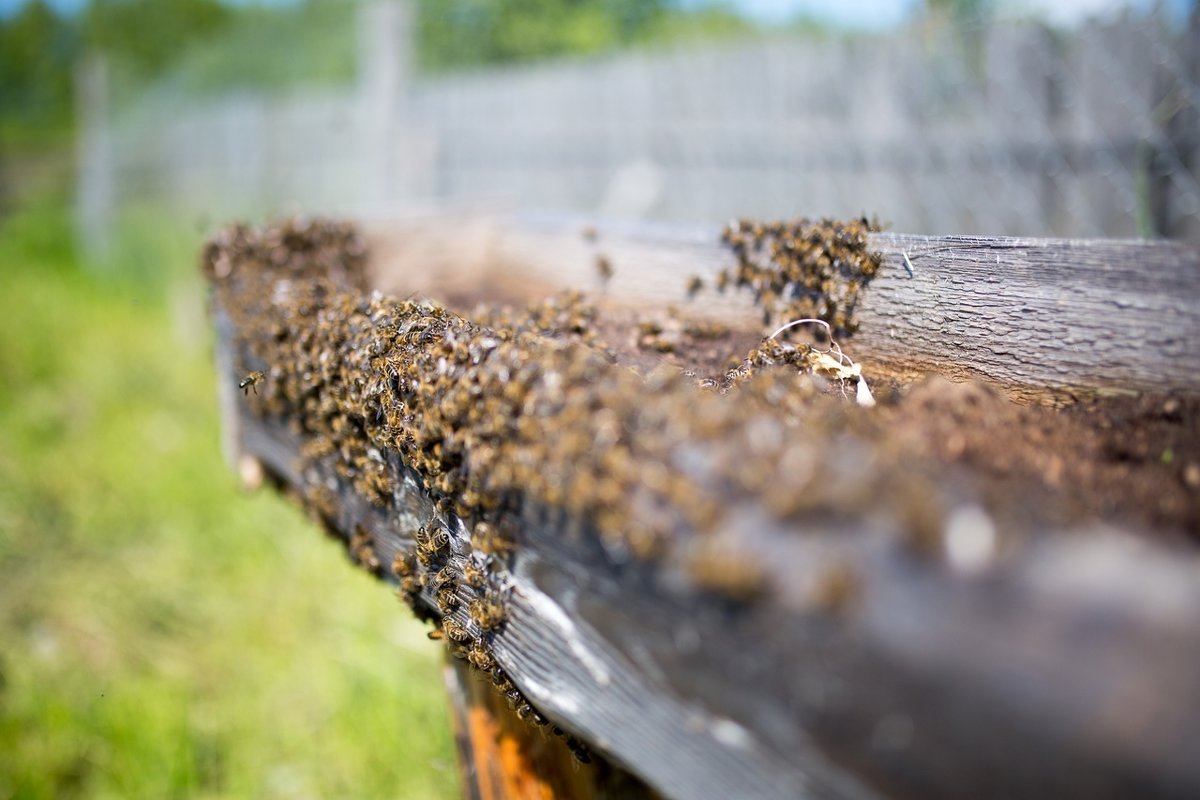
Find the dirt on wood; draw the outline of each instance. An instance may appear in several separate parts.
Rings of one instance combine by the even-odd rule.
[[[221,378],[242,391],[246,411],[303,439],[300,493],[316,516],[334,521],[341,486],[389,514],[401,483],[414,477],[437,511],[412,532],[412,546],[384,559],[362,531],[349,540],[354,561],[399,583],[400,596],[434,624],[451,653],[486,675],[524,721],[549,726],[493,658],[492,642],[507,622],[503,575],[523,536],[512,522],[527,499],[584,521],[613,563],[641,561],[684,576],[694,590],[746,604],[784,590],[778,573],[735,549],[746,509],[778,533],[801,536],[813,528],[885,537],[931,563],[956,568],[948,532],[966,519],[996,539],[987,557],[1000,557],[1045,534],[1079,535],[1109,525],[1163,541],[1200,544],[1200,399],[1193,395],[1057,397],[1058,405],[1020,405],[983,380],[954,383],[909,365],[872,363],[871,354],[854,350],[849,302],[825,306],[830,318],[767,335],[755,323],[734,331],[688,315],[686,306],[651,315],[593,302],[577,291],[503,306],[489,290],[402,301],[371,292],[364,269],[366,253],[353,227],[336,223],[293,221],[261,229],[233,227],[213,238],[202,259],[219,312],[226,317],[239,371]],[[849,564],[821,582],[821,607],[837,609],[864,589]],[[579,759],[587,759],[587,747],[555,728]],[[451,530],[466,530],[466,541],[452,540]],[[844,334],[830,338],[832,320]]]
[[[1041,403],[1012,400],[1008,390],[983,380],[949,381],[930,366],[871,361],[871,354],[854,350],[853,339],[847,336],[844,350],[858,361],[879,405],[859,413],[876,418],[874,441],[884,450],[910,454],[915,462],[926,458],[968,473],[991,507],[1028,508],[1027,521],[1037,518],[1056,527],[1067,528],[1100,522],[1166,540],[1200,544],[1200,398],[1195,395],[1115,392],[1072,395],[1044,392]],[[538,301],[519,311],[513,304],[497,305],[482,294],[456,292],[445,295],[448,306],[474,319],[504,322],[562,302],[574,315],[552,321],[541,316],[540,333],[561,338],[580,337],[608,352],[616,362],[647,374],[664,366],[679,370],[702,387],[727,387],[727,374],[762,342],[762,328],[732,329],[688,316],[685,304],[654,315],[606,305],[602,299],[576,294]],[[834,381],[822,387],[824,394],[853,406],[853,390]],[[1022,387],[1020,397],[1038,396],[1037,387]]]
[[[1166,537],[1197,539],[1200,522],[1200,406],[1195,396],[1121,395],[1069,399],[1055,407],[1018,404],[982,380],[956,384],[902,365],[871,363],[871,354],[853,351],[853,308],[878,259],[863,248],[868,224],[823,222],[755,227],[738,222],[740,252],[781,251],[793,271],[772,283],[762,266],[743,266],[736,283],[752,290],[772,309],[798,291],[820,322],[764,337],[753,321],[737,332],[670,308],[655,316],[597,304],[577,292],[534,300],[523,307],[496,306],[494,296],[449,296],[419,303],[366,295],[363,246],[350,227],[300,221],[258,231],[238,227],[219,236],[206,252],[206,267],[248,350],[246,372],[255,376],[250,406],[310,433],[309,456],[340,455],[343,473],[368,496],[384,503],[391,478],[377,453],[397,449],[425,478],[444,509],[484,522],[501,519],[505,493],[530,492],[584,515],[634,555],[663,553],[681,529],[706,530],[720,514],[711,497],[759,492],[777,517],[802,519],[806,513],[855,515],[859,508],[839,508],[839,497],[874,496],[877,504],[892,499],[899,530],[912,541],[936,540],[949,509],[975,494],[1000,526],[1018,530],[1086,527],[1100,521]],[[716,463],[658,474],[690,440],[722,441]],[[848,438],[872,452],[834,491],[821,479]],[[815,468],[779,472],[803,450]],[[853,301],[817,303],[810,293],[826,290]],[[756,429],[775,429],[772,442],[759,446]]]

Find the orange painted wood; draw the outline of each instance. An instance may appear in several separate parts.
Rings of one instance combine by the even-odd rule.
[[[633,776],[593,754],[589,764],[581,764],[568,748],[562,737],[554,735],[549,727],[541,728],[519,718],[486,677],[463,662],[448,657],[446,677],[463,783],[463,797],[472,800],[590,800],[604,798],[645,798],[658,797]]]

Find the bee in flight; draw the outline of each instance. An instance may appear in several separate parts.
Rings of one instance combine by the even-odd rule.
[[[257,395],[257,386],[265,377],[264,372],[260,371],[255,371],[248,374],[239,381],[238,388],[243,389],[243,394],[247,395],[252,388]]]

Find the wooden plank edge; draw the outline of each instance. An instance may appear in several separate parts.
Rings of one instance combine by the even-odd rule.
[[[671,797],[813,797],[955,796],[966,790],[979,797],[1034,791],[1071,792],[1086,784],[1092,796],[1185,796],[1200,791],[1200,764],[1192,757],[1200,732],[1200,675],[1190,668],[1200,656],[1200,563],[1194,555],[1104,532],[1045,535],[980,575],[957,575],[868,530],[777,532],[782,549],[770,558],[801,586],[837,564],[853,563],[868,590],[849,618],[829,618],[826,610],[775,605],[740,611],[672,584],[670,577],[610,561],[580,523],[541,509],[527,509],[521,522],[526,537],[505,578],[510,594],[510,624],[496,639],[495,656],[538,708]],[[411,541],[414,526],[436,517],[432,504],[411,478],[396,488],[396,513],[376,510],[332,477],[299,474],[300,441],[241,410],[240,446],[297,489],[324,480],[339,497],[334,526],[346,540],[364,530],[383,563]],[[910,732],[899,764],[876,752],[890,721]],[[463,556],[471,546],[462,521],[448,515],[455,553]],[[963,716],[1005,734],[1000,743],[966,733]],[[728,622],[729,635],[708,636],[703,619]],[[810,687],[840,685],[835,703]]]
[[[884,254],[884,267],[865,293],[859,312],[860,332],[844,346],[868,366],[875,360],[924,365],[950,376],[980,376],[1022,394],[1109,391],[1200,392],[1200,247],[1186,243],[1134,240],[1065,240],[1001,237],[935,237],[884,233],[871,235],[871,245]],[[557,214],[518,214],[468,218],[436,225],[423,218],[420,225],[376,221],[366,230],[374,252],[386,261],[391,247],[442,252],[436,268],[418,278],[417,290],[465,282],[532,290],[589,289],[606,301],[634,308],[661,309],[674,304],[691,314],[745,329],[759,325],[759,314],[744,293],[706,291],[689,301],[684,287],[693,275],[712,286],[717,272],[735,267],[734,255],[721,244],[719,230],[710,227],[618,222]],[[377,267],[376,279],[384,290],[413,281],[412,271],[394,263]],[[605,283],[597,274],[597,260],[602,257],[612,267],[614,277]],[[462,238],[471,243],[459,249],[453,231],[469,231]]]

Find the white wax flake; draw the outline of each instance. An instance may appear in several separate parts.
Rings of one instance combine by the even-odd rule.
[[[841,380],[858,379],[861,375],[861,365],[854,363],[846,363],[840,360],[830,353],[826,352],[817,352],[813,361],[813,370],[821,373],[830,378]]]
[[[864,378],[860,376],[857,384],[856,395],[856,401],[858,405],[868,408],[876,406],[876,402]]]

